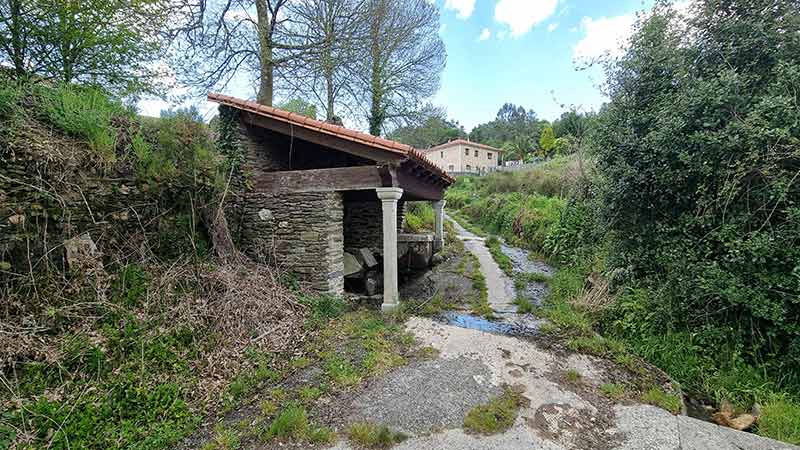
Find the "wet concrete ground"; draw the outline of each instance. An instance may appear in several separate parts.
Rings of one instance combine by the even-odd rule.
[[[618,381],[619,373],[606,361],[590,356],[560,352],[539,344],[534,338],[542,321],[532,316],[517,314],[512,302],[515,297],[513,282],[502,272],[492,258],[482,239],[457,226],[467,249],[477,257],[487,281],[490,305],[498,312],[499,320],[493,321],[453,312],[434,319],[413,317],[405,325],[421,344],[438,350],[438,358],[411,364],[386,375],[384,379],[370,385],[345,407],[353,411],[349,420],[385,424],[409,434],[410,438],[394,448],[398,450],[510,450],[535,449],[558,450],[757,450],[796,450],[800,448],[682,416],[675,416],[656,407],[629,402],[619,405],[596,392],[602,384]],[[460,427],[466,412],[501,391],[503,386],[512,386],[528,400],[510,430],[491,436],[470,436]],[[532,261],[523,250],[504,245],[503,251],[512,258],[516,270],[553,274],[552,269],[540,262]],[[572,383],[565,381],[567,371],[579,372],[581,381]],[[349,443],[342,441],[335,445],[335,450],[353,450]],[[530,300],[538,303],[545,294],[538,290]]]

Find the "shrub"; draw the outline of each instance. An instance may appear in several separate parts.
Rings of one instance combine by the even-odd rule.
[[[113,120],[118,117],[130,116],[130,112],[125,109],[122,104],[112,99],[97,87],[80,87],[64,84],[60,84],[53,87],[37,86],[36,93],[41,106],[41,112],[46,120],[69,135],[85,140],[93,152],[103,161],[107,163],[112,163],[116,161],[117,130],[113,127]]]
[[[407,202],[407,208],[405,216],[407,231],[414,233],[429,232],[433,231],[434,225],[434,212],[430,202]]]
[[[639,23],[628,52],[609,67],[610,103],[601,118],[597,138],[597,165],[604,181],[600,193],[612,240],[611,269],[628,271],[633,277],[661,287],[661,302],[642,303],[643,313],[679,332],[695,333],[700,329],[705,341],[701,351],[719,367],[728,367],[731,360],[740,360],[749,365],[765,365],[772,378],[800,394],[800,303],[800,268],[800,208],[800,183],[796,183],[800,146],[800,111],[797,107],[800,78],[800,45],[797,38],[800,14],[795,1],[726,2],[699,0],[688,23],[663,4]]]

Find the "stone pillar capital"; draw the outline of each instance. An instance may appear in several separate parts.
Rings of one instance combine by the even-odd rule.
[[[402,196],[403,192],[403,188],[386,187],[384,188],[376,188],[376,192],[379,199],[383,201],[398,201]]]

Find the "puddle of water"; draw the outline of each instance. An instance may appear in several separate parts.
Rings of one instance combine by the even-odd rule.
[[[440,315],[437,319],[446,324],[463,328],[477,330],[495,334],[514,336],[529,335],[538,334],[538,324],[533,323],[529,324],[512,323],[501,321],[494,321],[460,312],[450,311]]]
[[[554,269],[544,262],[533,259],[530,256],[530,252],[519,248],[510,246],[503,242],[501,245],[502,252],[511,259],[514,270],[519,272],[528,273],[542,273],[553,276],[554,272]]]

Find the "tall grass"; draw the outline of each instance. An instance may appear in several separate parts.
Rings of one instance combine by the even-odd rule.
[[[91,150],[105,162],[112,163],[116,161],[116,154],[117,132],[113,126],[113,119],[130,114],[122,104],[112,99],[100,89],[91,87],[85,88],[62,84],[55,87],[40,86],[36,90],[37,97],[41,103],[41,111],[45,119],[68,134],[86,141]]]
[[[428,232],[433,231],[434,225],[434,212],[430,202],[409,202],[407,205],[405,220],[406,229],[410,232],[415,233]]]

